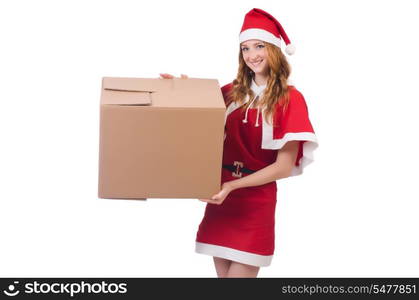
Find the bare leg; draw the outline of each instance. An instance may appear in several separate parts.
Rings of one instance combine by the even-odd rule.
[[[232,278],[247,277],[256,278],[259,271],[260,267],[248,265],[232,261],[231,264],[227,274],[227,277]]]
[[[216,270],[217,274],[219,278],[226,277],[227,273],[232,262],[232,261],[225,259],[217,257],[213,257],[214,263]]]

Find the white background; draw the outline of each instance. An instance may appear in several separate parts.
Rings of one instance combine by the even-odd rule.
[[[0,163],[0,276],[197,277],[216,277],[211,257],[194,253],[195,235],[206,205],[196,199],[150,199],[146,202],[125,200],[97,199],[99,105],[102,76],[155,77],[161,72],[200,78],[217,78],[222,86],[235,78],[238,64],[238,35],[246,12],[255,7],[268,11],[280,21],[297,50],[294,56],[288,58],[292,68],[291,82],[305,95],[311,120],[319,140],[314,162],[300,176],[278,181],[278,203],[276,215],[276,252],[271,266],[261,269],[258,277],[419,276],[418,205],[418,93],[419,46],[417,35],[418,22],[416,1],[152,1],[2,1],[0,5],[0,130],[1,134]]]

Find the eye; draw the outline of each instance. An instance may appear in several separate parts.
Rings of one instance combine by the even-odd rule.
[[[246,51],[244,50],[247,49],[247,47],[243,47],[242,50],[242,51]]]
[[[265,46],[261,44],[260,44],[256,47],[264,48]]]

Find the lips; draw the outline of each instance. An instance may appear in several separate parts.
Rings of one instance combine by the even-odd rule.
[[[254,67],[257,67],[261,64],[263,60],[260,60],[260,61],[253,63],[250,64]]]

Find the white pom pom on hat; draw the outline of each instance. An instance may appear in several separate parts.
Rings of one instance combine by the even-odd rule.
[[[285,49],[286,53],[289,55],[293,55],[295,53],[296,49],[294,45],[292,44],[288,44]]]
[[[240,43],[252,39],[256,39],[268,42],[280,48],[281,42],[280,44],[281,39],[285,42],[286,46],[285,51],[288,55],[294,54],[296,50],[294,45],[292,45],[288,37],[280,23],[270,14],[258,8],[254,8],[246,14],[244,20],[239,37]]]

